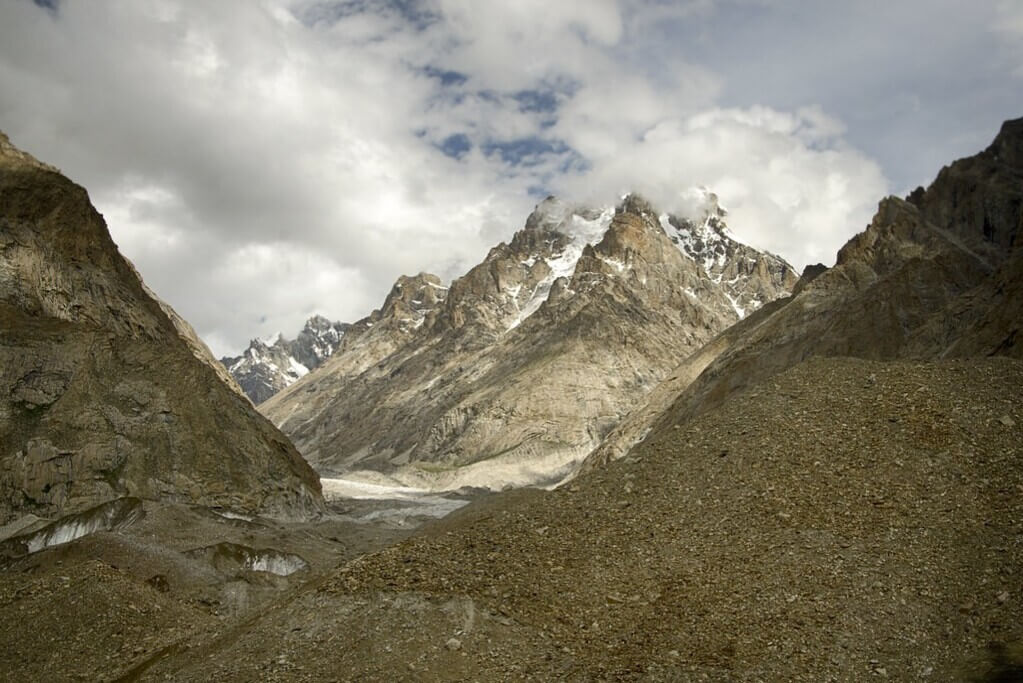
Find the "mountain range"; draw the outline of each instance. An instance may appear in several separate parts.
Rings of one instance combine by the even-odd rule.
[[[988,149],[944,167],[929,188],[882,200],[872,221],[838,252],[834,267],[810,266],[798,278],[781,259],[740,244],[727,234],[725,213],[709,192],[698,216],[668,217],[634,194],[597,211],[550,198],[540,204],[513,238],[449,285],[428,273],[399,279],[379,310],[351,325],[313,325],[338,332],[333,354],[259,406],[285,433],[264,418],[183,320],[149,291],[115,246],[84,190],[0,137],[0,639],[5,650],[0,673],[7,680],[863,680],[1019,680],[1023,673],[1023,391],[1023,249],[1023,119],[1006,122]],[[521,488],[487,495],[413,532],[380,522],[388,504],[404,510],[417,492],[391,488],[395,501],[323,500],[318,479],[298,450],[326,474],[435,488],[561,483],[555,489]],[[277,339],[275,346],[297,361],[298,347]]]
[[[873,221],[839,251],[835,267],[809,267],[789,296],[764,305],[683,360],[609,436],[618,446],[594,451],[576,478],[551,492],[516,490],[480,501],[401,543],[338,568],[327,580],[216,650],[214,672],[227,680],[244,680],[275,661],[300,662],[314,672],[341,666],[353,679],[395,672],[419,679],[672,680],[1018,680],[1023,673],[1023,619],[1018,587],[1022,581],[1023,402],[1021,230],[1023,226],[1023,119],[1007,122],[987,150],[947,166],[927,189],[882,200]],[[359,633],[330,648],[289,633],[344,632],[357,626]],[[211,670],[181,659],[161,667],[185,680],[199,680]],[[629,206],[615,216],[638,222]]]
[[[310,318],[294,340],[289,340],[279,334],[271,342],[257,338],[252,340],[248,348],[239,356],[222,358],[221,362],[251,401],[258,405],[318,367],[339,347],[342,338],[350,326],[344,323],[332,322],[319,314]]]
[[[270,398],[259,407],[295,444],[320,474],[438,489],[554,484],[565,479],[671,368],[746,314],[790,292],[797,275],[784,260],[736,241],[730,233],[716,195],[701,190],[702,210],[692,217],[663,214],[636,195],[626,196],[618,206],[594,211],[550,197],[539,204],[510,242],[495,246],[481,263],[448,286],[429,274],[400,278],[379,311],[349,327],[338,349],[321,367]]]

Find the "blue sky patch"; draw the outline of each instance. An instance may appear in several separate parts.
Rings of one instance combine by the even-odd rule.
[[[473,146],[467,135],[460,133],[447,136],[437,147],[447,156],[454,159],[459,160],[472,149]]]
[[[450,87],[463,85],[468,80],[467,76],[457,71],[441,69],[433,66],[426,66],[421,70],[425,75],[438,80],[442,87]]]
[[[514,166],[533,166],[542,162],[542,157],[552,154],[559,155],[570,151],[569,147],[559,140],[548,140],[536,137],[528,137],[507,141],[491,141],[481,144],[481,150],[488,157],[498,153],[504,163]]]

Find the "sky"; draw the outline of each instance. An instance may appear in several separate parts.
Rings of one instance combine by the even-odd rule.
[[[718,193],[736,238],[785,257],[798,269],[809,263],[833,263],[837,248],[868,223],[881,197],[928,184],[944,164],[986,148],[1003,120],[1023,116],[1023,0],[507,0],[3,0],[0,4],[0,127],[17,146],[54,165],[88,190],[115,240],[153,290],[189,320],[217,355],[238,354],[252,337],[293,336],[312,313],[353,322],[378,307],[398,275],[424,271],[457,278],[520,228],[534,205],[549,193],[589,206],[610,206],[625,192],[640,192],[662,210],[686,213],[693,186]]]

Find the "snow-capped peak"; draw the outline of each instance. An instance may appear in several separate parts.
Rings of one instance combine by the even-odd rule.
[[[566,209],[567,204],[548,197],[531,216],[529,220],[546,221],[547,228],[567,237],[567,244],[546,256],[532,255],[520,261],[520,267],[528,271],[536,267],[538,261],[545,262],[549,272],[525,293],[521,284],[504,292],[518,312],[507,325],[507,331],[514,329],[538,310],[549,297],[554,282],[559,278],[572,276],[586,246],[592,246],[601,241],[612,221],[614,214],[614,208],[607,208],[599,212]],[[554,225],[552,219],[560,215],[560,221]],[[528,220],[527,228],[531,226]]]
[[[251,341],[249,346],[239,357],[225,358],[221,361],[254,403],[258,404],[299,379],[321,364],[337,350],[348,326],[341,323],[332,322],[318,315],[309,319],[295,340],[288,340],[279,332],[269,338],[258,338]]]

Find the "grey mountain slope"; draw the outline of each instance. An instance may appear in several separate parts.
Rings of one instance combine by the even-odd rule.
[[[553,482],[567,475],[673,366],[739,317],[723,281],[726,258],[697,259],[673,242],[653,208],[631,196],[613,213],[579,209],[550,198],[541,204],[510,243],[495,247],[485,260],[446,290],[436,282],[397,286],[380,313],[354,327],[341,350],[322,368],[266,402],[260,409],[287,433],[321,473],[336,474],[372,470],[407,483],[435,487],[522,485]],[[732,243],[723,233],[715,232],[716,241],[743,255],[742,271],[724,283],[750,282],[747,306],[758,296],[769,300],[787,292],[795,277],[781,260]],[[425,290],[433,294],[415,320],[395,301],[418,302]],[[418,292],[402,299],[398,292]]]
[[[322,507],[318,478],[288,441],[253,409],[186,324],[148,293],[132,266],[120,255],[85,191],[52,169],[21,153],[0,135],[0,495],[0,518],[7,520],[18,514],[65,515],[122,495],[173,500],[288,516],[306,516]]]

